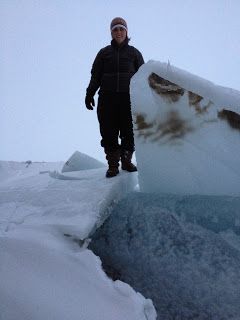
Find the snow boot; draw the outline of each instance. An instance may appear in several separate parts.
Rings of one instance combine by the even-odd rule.
[[[133,152],[127,150],[123,150],[121,153],[122,170],[125,170],[129,172],[133,172],[137,171],[137,167],[131,162],[132,158]]]
[[[119,150],[111,151],[106,151],[105,149],[106,156],[106,160],[107,158],[109,168],[108,169],[106,173],[106,177],[109,178],[116,176],[118,173],[119,175],[119,168],[118,170],[120,158],[120,152]]]

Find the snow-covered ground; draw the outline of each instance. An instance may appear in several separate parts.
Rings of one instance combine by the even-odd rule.
[[[114,203],[122,198],[128,191],[133,190],[136,185],[136,175],[123,173],[114,179],[105,179],[105,168],[91,169],[84,170],[83,166],[80,171],[68,173],[60,173],[63,163],[34,163],[0,162],[0,304],[0,320],[8,320],[69,319],[96,320],[155,319],[155,311],[151,301],[133,290],[129,285],[119,281],[113,281],[105,275],[102,269],[100,259],[87,249],[88,238],[98,225],[105,219]]]

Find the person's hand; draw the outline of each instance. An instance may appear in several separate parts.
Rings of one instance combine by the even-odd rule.
[[[93,106],[95,106],[95,102],[93,97],[87,94],[85,98],[85,104],[87,109],[89,110],[93,110]]]

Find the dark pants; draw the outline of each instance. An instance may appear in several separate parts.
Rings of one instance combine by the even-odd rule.
[[[129,93],[100,93],[98,101],[98,106],[97,110],[99,125],[100,123],[100,131],[102,138],[101,142],[101,146],[107,151],[114,151],[118,149],[125,150],[132,152],[134,151],[134,140],[132,120],[131,110],[130,97]],[[119,145],[119,138],[121,139],[121,143]]]

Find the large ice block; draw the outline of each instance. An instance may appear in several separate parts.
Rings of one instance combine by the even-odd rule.
[[[140,189],[145,192],[156,192],[177,194],[228,195],[240,195],[240,91],[218,86],[211,82],[191,74],[168,64],[155,61],[150,61],[139,69],[132,79],[130,89],[134,126],[134,130]]]

